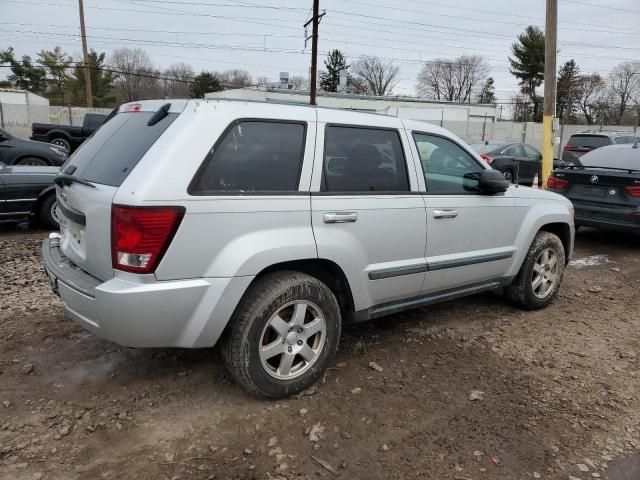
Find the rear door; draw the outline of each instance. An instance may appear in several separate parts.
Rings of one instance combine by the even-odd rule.
[[[335,112],[318,110],[316,157],[312,183],[312,222],[319,257],[332,260],[341,266],[350,280],[355,299],[360,299],[357,310],[419,294],[425,275],[426,266],[425,257],[426,222],[424,204],[419,192],[413,164],[407,160],[409,150],[406,137],[400,129],[400,122],[391,118],[361,117],[362,125],[330,123],[335,117]]]
[[[150,127],[149,123],[154,111],[131,111],[118,114],[75,152],[62,168],[62,173],[81,180],[82,182],[68,181],[59,183],[56,188],[60,212],[61,248],[64,255],[81,268],[95,277],[106,280],[113,276],[111,253],[111,216],[112,200],[118,188],[154,143],[168,128],[179,114],[173,111]]]
[[[515,203],[510,191],[493,195],[482,194],[477,190],[479,174],[484,168],[469,152],[453,139],[435,134],[414,131],[409,132],[413,140],[412,147],[420,160],[425,185],[424,200],[426,206],[427,220],[426,248],[427,272],[422,294],[425,294],[497,280],[503,276],[510,266],[515,249],[516,221]]]
[[[541,163],[542,157],[540,152],[532,146],[527,144],[523,144],[522,147],[524,151],[525,157],[530,167],[531,183],[533,183],[536,175],[541,176]]]

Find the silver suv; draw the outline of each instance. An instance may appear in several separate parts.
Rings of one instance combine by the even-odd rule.
[[[356,322],[489,290],[504,289],[510,300],[527,309],[543,308],[556,297],[574,242],[573,210],[567,198],[539,190],[508,185],[501,173],[492,169],[458,137],[433,125],[386,116],[303,106],[227,101],[177,100],[128,103],[72,155],[56,179],[61,229],[43,243],[44,266],[70,318],[101,337],[131,347],[210,347],[221,342],[226,364],[239,383],[254,394],[271,397],[286,396],[311,386],[333,362],[344,321]]]

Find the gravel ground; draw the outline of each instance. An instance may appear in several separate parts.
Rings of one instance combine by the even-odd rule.
[[[323,383],[298,397],[280,401],[256,400],[232,383],[215,350],[129,350],[91,336],[64,317],[59,300],[51,293],[40,265],[40,244],[46,233],[0,226],[0,479],[211,479],[402,478],[452,479],[457,480],[554,478],[574,480],[606,477],[609,464],[640,452],[639,348],[640,344],[640,237],[585,230],[577,234],[576,263],[568,268],[560,296],[550,308],[524,313],[494,295],[485,294],[346,328],[335,367],[328,371]]]

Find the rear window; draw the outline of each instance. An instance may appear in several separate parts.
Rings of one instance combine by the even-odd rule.
[[[637,137],[633,136],[629,135],[631,136],[625,136],[615,137],[615,143],[617,144],[621,144],[636,143],[637,139]]]
[[[630,145],[626,146],[613,146],[595,150],[584,155],[579,160],[582,166],[595,168],[601,167],[625,169],[640,170],[640,148],[634,148]]]
[[[146,153],[177,117],[178,114],[170,114],[152,126],[146,125],[155,112],[134,112],[130,113],[120,113],[116,115],[93,134],[70,158],[62,170],[67,173],[70,166],[76,167],[72,174],[82,179],[95,183],[119,187]]]
[[[605,136],[593,135],[573,135],[569,140],[568,145],[573,147],[588,148],[594,149],[609,145],[612,143],[609,137]]]

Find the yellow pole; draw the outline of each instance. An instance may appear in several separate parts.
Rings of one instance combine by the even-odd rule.
[[[553,115],[543,115],[542,149],[542,188],[547,189],[547,180],[553,169],[554,148],[553,143],[554,134],[553,131]]]
[[[543,126],[542,151],[542,188],[546,190],[547,184],[547,180],[553,169],[553,135],[553,121],[555,113],[556,99],[556,77],[557,19],[557,0],[546,0],[545,52],[544,89]]]

